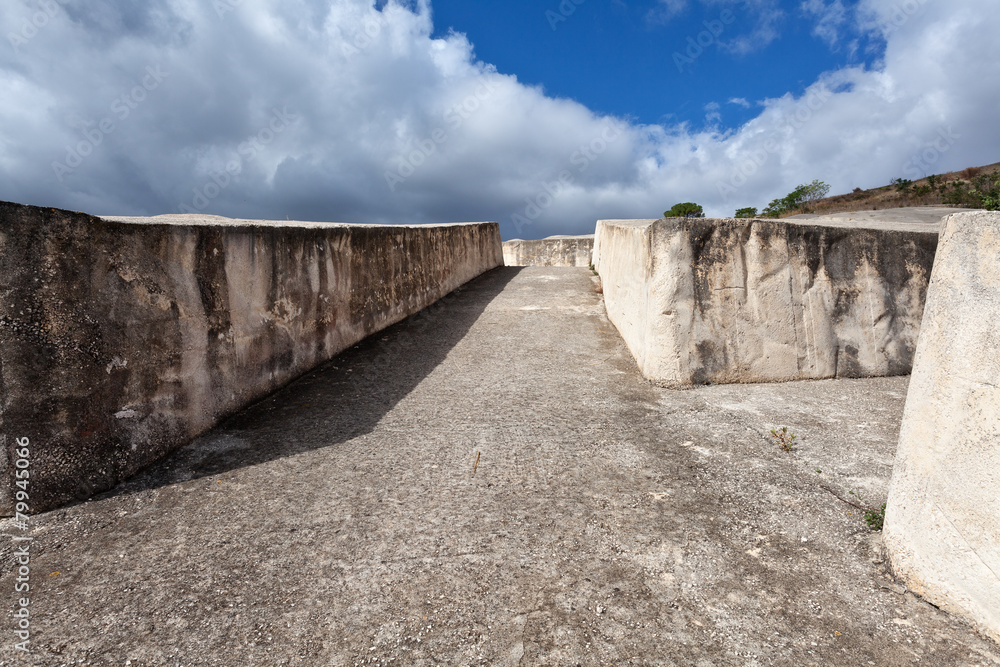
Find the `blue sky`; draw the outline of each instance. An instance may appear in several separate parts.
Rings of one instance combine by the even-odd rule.
[[[0,4],[0,199],[115,216],[185,212],[233,217],[398,224],[498,220],[504,239],[592,233],[597,219],[656,217],[679,201],[701,202],[709,216],[731,216],[738,207],[762,207],[801,184],[820,178],[836,193],[1000,161],[1000,17],[995,0],[576,0],[460,2],[453,0],[12,0]],[[700,39],[704,51],[687,49]]]
[[[847,66],[874,63],[882,56],[884,41],[864,39],[846,25],[847,36],[832,45],[815,33],[816,17],[799,2],[786,2],[757,6],[736,3],[714,4],[690,3],[672,13],[659,1],[630,2],[601,0],[533,2],[529,0],[470,2],[438,0],[433,3],[434,34],[445,37],[451,30],[465,34],[475,47],[476,57],[518,77],[523,84],[542,86],[547,94],[577,100],[595,112],[634,119],[642,123],[689,123],[695,126],[717,123],[725,127],[737,127],[760,113],[756,101],[789,93],[799,95],[824,72]],[[707,119],[706,105],[719,104],[721,119]],[[843,6],[850,12],[857,4],[847,1]],[[749,107],[729,102],[734,99],[749,102]],[[690,40],[708,45],[692,46]]]

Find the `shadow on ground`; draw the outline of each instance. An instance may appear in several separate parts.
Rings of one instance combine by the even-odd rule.
[[[332,447],[372,431],[382,418],[440,364],[505,286],[521,271],[523,267],[499,267],[473,280],[411,317],[369,337],[224,422],[172,454],[105,493],[95,496],[95,500],[144,491],[247,467],[325,447]],[[317,441],[317,430],[329,436]]]
[[[999,665],[1000,652],[961,621],[924,602],[891,578],[878,534],[869,530],[856,508],[835,498],[824,485],[880,504],[888,484],[906,392],[906,378],[712,386],[672,392],[646,383],[607,318],[592,274],[585,269],[494,270],[424,314],[378,335],[229,421],[105,498],[31,518],[31,665],[211,667],[349,665],[861,665]],[[0,590],[14,591],[19,566],[10,541],[0,541]],[[794,451],[785,451],[767,435],[777,425],[798,434]],[[0,664],[24,664],[9,640],[0,644]]]

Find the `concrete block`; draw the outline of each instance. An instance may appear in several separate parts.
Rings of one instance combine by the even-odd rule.
[[[546,266],[569,267],[587,267],[591,266],[594,243],[594,235],[585,235],[581,236],[554,236],[538,240],[525,240],[515,239],[503,243],[504,262],[506,266]]]
[[[209,216],[99,219],[88,215],[0,202],[0,514],[11,514],[15,446],[19,438],[30,439],[31,509],[38,512],[108,489],[231,415],[367,336],[411,315],[473,278],[503,262],[497,223],[426,226],[376,226],[231,220]]]
[[[906,403],[886,513],[884,536],[892,567],[910,589],[948,611],[967,617],[995,641],[1000,641],[1000,329],[1000,213],[979,212],[954,215],[948,218],[930,283],[925,314]]]
[[[867,226],[760,220],[663,219],[597,222],[596,267],[602,278],[607,310],[646,378],[668,385],[784,381],[806,379],[903,375],[910,371],[937,241],[936,226],[899,224]]]

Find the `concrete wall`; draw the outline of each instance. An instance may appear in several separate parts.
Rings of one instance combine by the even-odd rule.
[[[361,339],[416,312],[476,276],[502,263],[499,229],[495,223],[404,227],[238,221],[202,216],[174,216],[146,219],[102,219],[65,211],[0,203],[0,513],[11,514],[12,456],[18,437],[31,439],[31,509],[38,512],[107,489],[236,412]]]
[[[664,219],[629,221],[598,221],[595,264],[601,276],[609,319],[617,326],[645,377],[667,385],[781,381],[815,378],[883,376],[910,372],[938,235],[923,225],[892,224],[877,228],[761,220]]]
[[[528,241],[517,239],[502,243],[505,266],[543,266],[588,267],[592,264],[592,257],[594,242],[594,235],[582,236],[555,236],[544,239]]]
[[[1000,327],[1000,213],[967,213],[950,217],[947,223],[932,276],[924,320],[907,398],[886,515],[884,537],[893,568],[912,590],[946,610],[968,617],[995,641],[1000,641]]]

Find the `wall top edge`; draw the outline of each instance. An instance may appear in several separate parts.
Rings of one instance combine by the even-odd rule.
[[[310,229],[379,229],[386,228],[407,229],[490,226],[499,227],[498,223],[494,221],[414,224],[385,224],[274,220],[256,220],[241,218],[234,218],[205,214],[167,214],[155,216],[101,216],[88,213],[45,206],[38,206],[0,200],[0,219],[2,221],[4,212],[15,212],[56,213],[73,216],[82,216],[94,223],[100,222],[114,224],[155,227],[208,227],[231,228],[287,228]]]
[[[658,223],[673,225],[702,225],[706,224],[727,225],[745,225],[751,223],[761,223],[801,227],[850,229],[873,231],[898,232],[938,235],[943,231],[944,223],[948,216],[932,221],[882,220],[865,218],[843,217],[827,217],[810,217],[777,219],[771,218],[668,218],[637,220],[600,220],[597,224],[609,227],[625,227],[640,228],[653,226]]]
[[[633,226],[637,227],[648,226],[665,219],[661,218],[659,219],[605,219],[597,221],[598,226],[602,225],[609,226]]]
[[[248,227],[301,228],[316,229],[347,228],[432,228],[494,225],[499,224],[491,221],[414,224],[382,224],[276,220],[257,220],[206,215],[178,214],[171,214],[148,217],[114,216],[93,216],[103,221],[122,224],[156,226],[179,226]]]
[[[505,243],[535,243],[547,241],[562,240],[593,240],[596,236],[593,234],[587,234],[585,235],[556,235],[550,236],[540,239],[530,239],[528,240],[517,238],[507,240]]]

